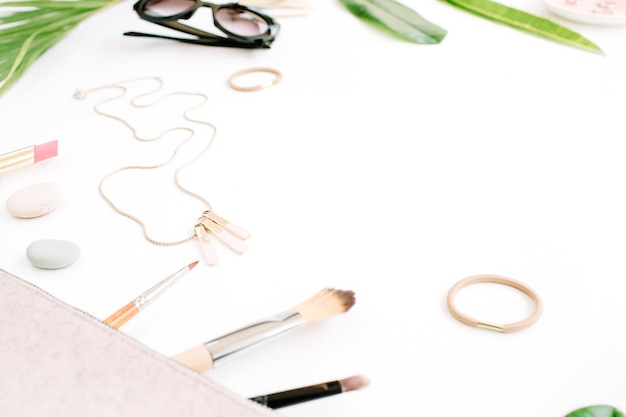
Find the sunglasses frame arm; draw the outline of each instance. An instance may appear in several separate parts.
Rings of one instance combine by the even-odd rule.
[[[180,38],[162,35],[131,31],[123,33],[124,36],[145,37],[173,40],[185,43],[208,46],[215,46],[228,47],[252,49],[261,48],[265,48],[269,49],[270,45],[265,44],[261,45],[253,44],[244,44],[225,38],[216,37],[212,38],[201,37],[197,38]]]
[[[197,36],[202,38],[221,39],[230,39],[208,32],[188,26],[177,21],[153,21],[151,22],[161,26],[181,32],[186,33]]]
[[[221,39],[235,42],[242,45],[252,45],[261,46],[267,44],[268,40],[267,38],[259,38],[251,40],[239,37],[233,34],[228,37],[224,37],[189,26],[177,21],[161,21],[163,22],[153,21],[153,23],[175,30],[197,36],[201,38]],[[220,27],[217,28],[223,31],[224,29]]]
[[[255,39],[250,41],[232,37],[225,37],[191,27],[177,21],[152,21],[152,23],[174,30],[196,36],[202,39],[222,41],[229,46],[238,46],[252,48],[258,48],[269,47],[269,43],[272,43],[264,39]],[[215,43],[208,42],[203,44],[212,45]]]

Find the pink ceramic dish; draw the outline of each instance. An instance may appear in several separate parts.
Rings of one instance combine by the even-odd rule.
[[[588,24],[599,25],[626,25],[626,0],[544,0],[545,4],[550,11],[564,18],[574,21]]]

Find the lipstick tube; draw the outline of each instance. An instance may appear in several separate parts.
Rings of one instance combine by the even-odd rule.
[[[47,159],[57,156],[58,152],[58,140],[39,145],[33,145],[0,155],[0,174],[24,167],[33,165]]]

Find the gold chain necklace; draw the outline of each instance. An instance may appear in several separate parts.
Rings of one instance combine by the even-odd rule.
[[[205,259],[210,266],[218,263],[218,257],[209,237],[213,235],[235,252],[241,254],[248,250],[244,241],[251,235],[246,231],[213,212],[211,205],[204,197],[189,190],[182,185],[179,176],[182,170],[201,158],[209,149],[217,133],[217,129],[213,124],[206,121],[190,117],[188,113],[205,105],[209,98],[202,93],[180,92],[167,93],[148,104],[138,105],[138,100],[158,93],[165,85],[159,77],[144,77],[131,80],[96,87],[85,90],[77,90],[73,98],[80,100],[86,99],[89,94],[96,91],[111,89],[119,90],[120,94],[102,100],[96,103],[93,108],[96,113],[120,122],[130,130],[136,140],[143,142],[150,142],[158,140],[166,135],[175,131],[185,131],[190,135],[176,147],[171,157],[164,161],[153,165],[129,165],[118,168],[105,175],[99,183],[99,193],[115,212],[139,224],[143,231],[144,237],[149,243],[159,246],[173,246],[183,244],[193,240],[199,240]],[[175,171],[174,182],[180,191],[198,200],[206,206],[206,210],[201,213],[191,235],[182,239],[168,242],[155,239],[149,234],[146,224],[139,217],[119,208],[104,191],[104,184],[112,177],[124,171],[133,170],[147,170],[161,168],[171,163],[176,157],[180,149],[195,136],[195,132],[192,128],[180,126],[166,129],[154,138],[143,138],[139,136],[136,129],[125,119],[105,111],[100,108],[104,104],[120,99],[127,94],[128,90],[124,85],[143,80],[153,80],[157,82],[157,86],[149,91],[136,96],[130,100],[130,105],[136,108],[147,108],[168,97],[175,96],[183,96],[198,97],[202,99],[201,103],[186,109],[183,113],[183,118],[188,122],[201,124],[209,127],[212,132],[208,138],[207,143],[197,155],[179,166]]]

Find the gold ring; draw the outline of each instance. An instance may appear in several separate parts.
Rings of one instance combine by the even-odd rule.
[[[250,68],[239,71],[231,75],[228,80],[229,87],[239,91],[258,91],[274,85],[281,81],[283,75],[277,70],[272,68],[260,67],[253,67],[255,68]],[[239,77],[254,73],[265,73],[272,74],[273,78],[265,80],[258,84],[252,85],[245,85],[237,84],[236,81]]]
[[[448,308],[451,314],[458,320],[466,325],[506,333],[514,332],[522,330],[534,324],[540,317],[543,308],[541,300],[533,290],[524,284],[511,278],[495,275],[476,275],[468,277],[457,282],[448,292],[447,301]],[[527,319],[512,323],[501,325],[495,325],[479,321],[460,312],[454,304],[454,297],[458,291],[465,287],[477,283],[494,283],[506,285],[514,288],[524,293],[534,301],[535,305],[535,310]]]

